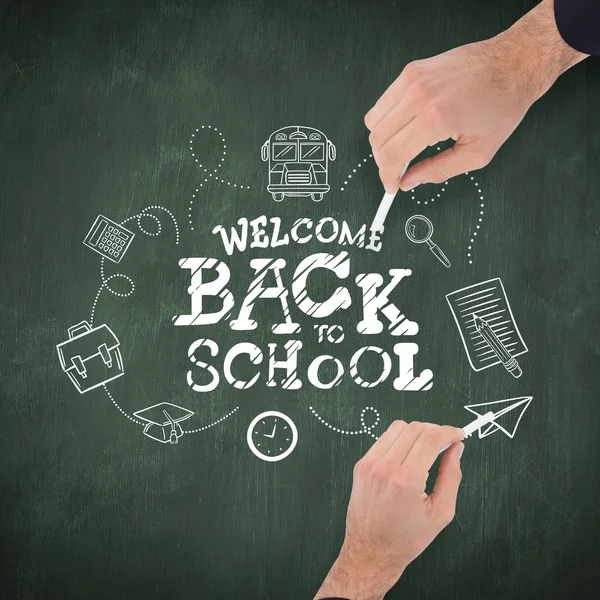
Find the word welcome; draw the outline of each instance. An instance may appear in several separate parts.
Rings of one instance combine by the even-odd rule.
[[[220,234],[225,251],[228,255],[232,255],[235,249],[242,252],[248,248],[275,248],[289,245],[290,243],[305,244],[314,239],[325,244],[353,245],[357,247],[379,252],[382,246],[380,239],[381,231],[369,231],[369,241],[365,247],[365,243],[367,228],[364,224],[353,235],[346,221],[340,225],[337,220],[331,217],[325,217],[315,223],[312,219],[304,218],[296,220],[288,233],[281,233],[281,220],[278,216],[267,219],[264,215],[250,221],[244,217],[237,221],[239,227],[231,227],[229,234],[221,224],[213,229],[212,234]],[[248,246],[249,235],[252,240]]]

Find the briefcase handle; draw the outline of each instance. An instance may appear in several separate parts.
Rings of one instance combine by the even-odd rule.
[[[69,340],[77,336],[79,332],[83,332],[83,331],[87,332],[92,330],[90,325],[87,321],[83,321],[71,327],[68,330]]]

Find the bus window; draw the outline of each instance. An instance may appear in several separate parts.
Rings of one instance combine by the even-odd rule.
[[[296,143],[273,143],[273,160],[285,162],[290,161],[296,161]]]
[[[323,143],[300,143],[300,161],[320,161],[324,160],[324,147]]]

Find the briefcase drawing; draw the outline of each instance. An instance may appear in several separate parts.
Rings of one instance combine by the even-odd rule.
[[[92,328],[86,320],[68,329],[69,339],[56,346],[62,369],[66,372],[78,391],[82,394],[105,384],[123,375],[124,373],[119,341],[111,329],[105,324]]]

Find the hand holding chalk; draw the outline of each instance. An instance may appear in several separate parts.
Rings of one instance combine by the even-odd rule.
[[[495,412],[490,411],[462,428],[465,435],[464,439],[466,439],[476,431],[485,425],[491,423],[495,417]],[[449,448],[453,444],[447,444],[440,450],[440,454]]]

